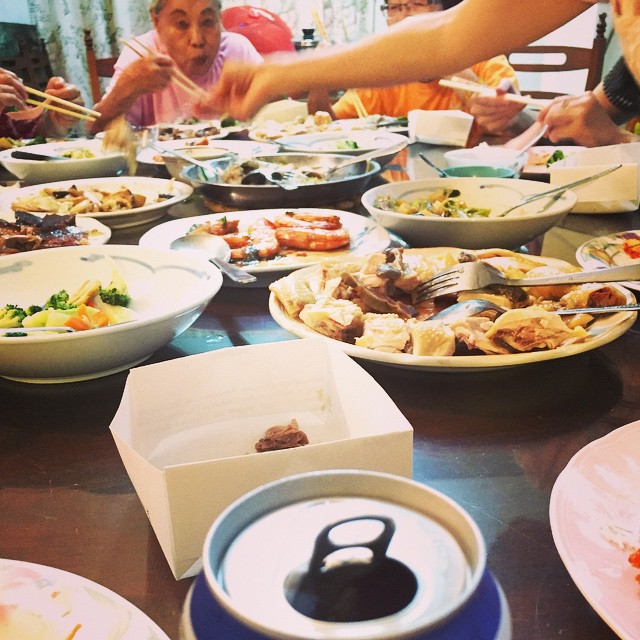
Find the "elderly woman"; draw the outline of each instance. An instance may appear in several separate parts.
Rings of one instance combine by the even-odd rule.
[[[226,65],[221,80],[199,106],[201,114],[208,111],[227,112],[232,116],[244,120],[250,118],[263,104],[284,94],[293,94],[312,89],[334,89],[346,86],[380,86],[443,77],[481,61],[527,44],[558,28],[588,8],[592,0],[465,0],[451,9],[424,14],[401,22],[382,34],[369,37],[351,45],[317,50],[304,56],[288,56],[270,60],[259,66],[233,63]],[[620,37],[625,60],[635,78],[640,81],[640,55],[636,55],[640,44],[640,11],[637,0],[616,0],[612,5],[615,28]]]
[[[115,66],[115,73],[105,95],[95,107],[103,116],[88,127],[94,133],[104,128],[108,122],[123,114],[132,125],[141,127],[163,122],[175,122],[178,118],[192,116],[190,106],[194,99],[181,85],[174,81],[177,69],[203,89],[212,88],[219,79],[223,65],[228,60],[258,64],[263,59],[248,39],[241,35],[222,31],[220,19],[221,6],[219,0],[152,0],[150,14],[154,29],[135,39],[153,52],[140,57],[128,47],[123,50]],[[133,42],[133,46],[140,50],[140,46]]]
[[[15,73],[0,67],[0,137],[16,139],[31,138],[38,136],[62,137],[79,121],[75,118],[52,110],[45,110],[39,107],[30,107],[26,102],[28,96],[21,80]],[[75,86],[68,84],[60,77],[51,77],[48,82],[45,92],[50,95],[82,105],[83,101],[80,92]]]

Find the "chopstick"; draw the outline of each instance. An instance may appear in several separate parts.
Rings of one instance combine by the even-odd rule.
[[[313,8],[311,12],[312,14],[312,18],[318,31],[323,39],[324,39],[330,44],[332,44],[325,26],[317,11]]]
[[[362,102],[357,92],[357,91],[350,89],[344,94],[347,96],[353,101],[356,112],[359,118],[368,118],[369,114]]]
[[[465,80],[455,79],[440,79],[439,85],[450,88],[475,93],[480,93],[489,96],[496,95],[495,90],[487,86],[470,82]],[[538,108],[543,108],[547,106],[549,101],[536,99],[529,96],[507,93],[502,96],[507,100]]]
[[[43,107],[43,108],[55,111],[81,119],[95,121],[96,117],[103,115],[99,112],[79,104],[65,100],[56,96],[51,95],[31,87],[25,86],[25,90],[29,93],[45,99],[45,101],[41,102],[31,99],[25,100],[29,104]],[[70,108],[63,108],[49,103],[54,102]]]
[[[176,66],[174,69],[174,82],[179,85],[193,97],[200,98],[204,95],[204,90],[189,78]],[[132,39],[143,51],[152,55],[157,53],[133,36]],[[121,39],[122,43],[127,46],[140,57],[145,57],[144,53],[137,49],[128,41]]]

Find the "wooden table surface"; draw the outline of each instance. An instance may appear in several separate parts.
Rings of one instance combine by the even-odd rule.
[[[488,566],[507,595],[515,640],[607,640],[616,637],[579,592],[561,561],[552,538],[549,521],[549,496],[555,479],[574,453],[590,442],[640,417],[640,328],[637,322],[627,333],[610,344],[577,356],[526,366],[470,374],[410,371],[368,362],[360,363],[388,393],[414,427],[414,478],[457,500],[477,522],[487,542]],[[157,622],[172,640],[177,640],[180,611],[192,579],[175,580],[124,468],[108,428],[120,401],[127,372],[99,379],[62,385],[32,385],[0,379],[0,557],[39,563],[71,571],[99,583],[123,596]],[[192,327],[147,362],[157,362],[227,346],[295,339],[270,318],[267,289],[223,288]],[[575,261],[574,250],[587,237],[640,226],[637,213],[595,216],[571,215],[541,241],[543,254]],[[415,160],[421,145],[413,145],[397,157],[384,177],[391,179],[432,176],[432,170]],[[132,244],[148,226],[115,232],[111,242]]]

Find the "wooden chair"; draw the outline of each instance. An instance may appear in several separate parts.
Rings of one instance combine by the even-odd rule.
[[[607,13],[600,13],[592,48],[568,46],[554,46],[532,45],[519,50],[510,52],[507,56],[511,65],[517,73],[556,73],[569,71],[588,70],[584,90],[591,90],[595,88],[601,79],[607,42],[605,37]],[[537,90],[529,90],[521,87],[522,92],[535,98],[548,99],[567,93]],[[542,62],[541,57],[548,57]]]
[[[7,69],[15,73],[23,80],[26,85],[44,91],[50,78],[53,74],[49,57],[43,39],[37,38],[38,45],[34,47],[34,44],[27,41],[26,37],[18,37],[17,55],[6,57],[0,57],[0,67]]]
[[[87,60],[88,69],[92,98],[95,105],[101,98],[103,93],[101,87],[100,78],[111,78],[114,74],[114,67],[118,57],[97,58],[93,45],[93,41],[90,29],[84,29],[84,38]]]

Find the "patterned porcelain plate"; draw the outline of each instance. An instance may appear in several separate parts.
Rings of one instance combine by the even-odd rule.
[[[614,266],[621,266],[640,263],[640,230],[632,230],[590,239],[579,247],[576,251],[576,258],[578,262],[585,270],[602,268]],[[640,291],[640,281],[623,283],[626,287]]]

